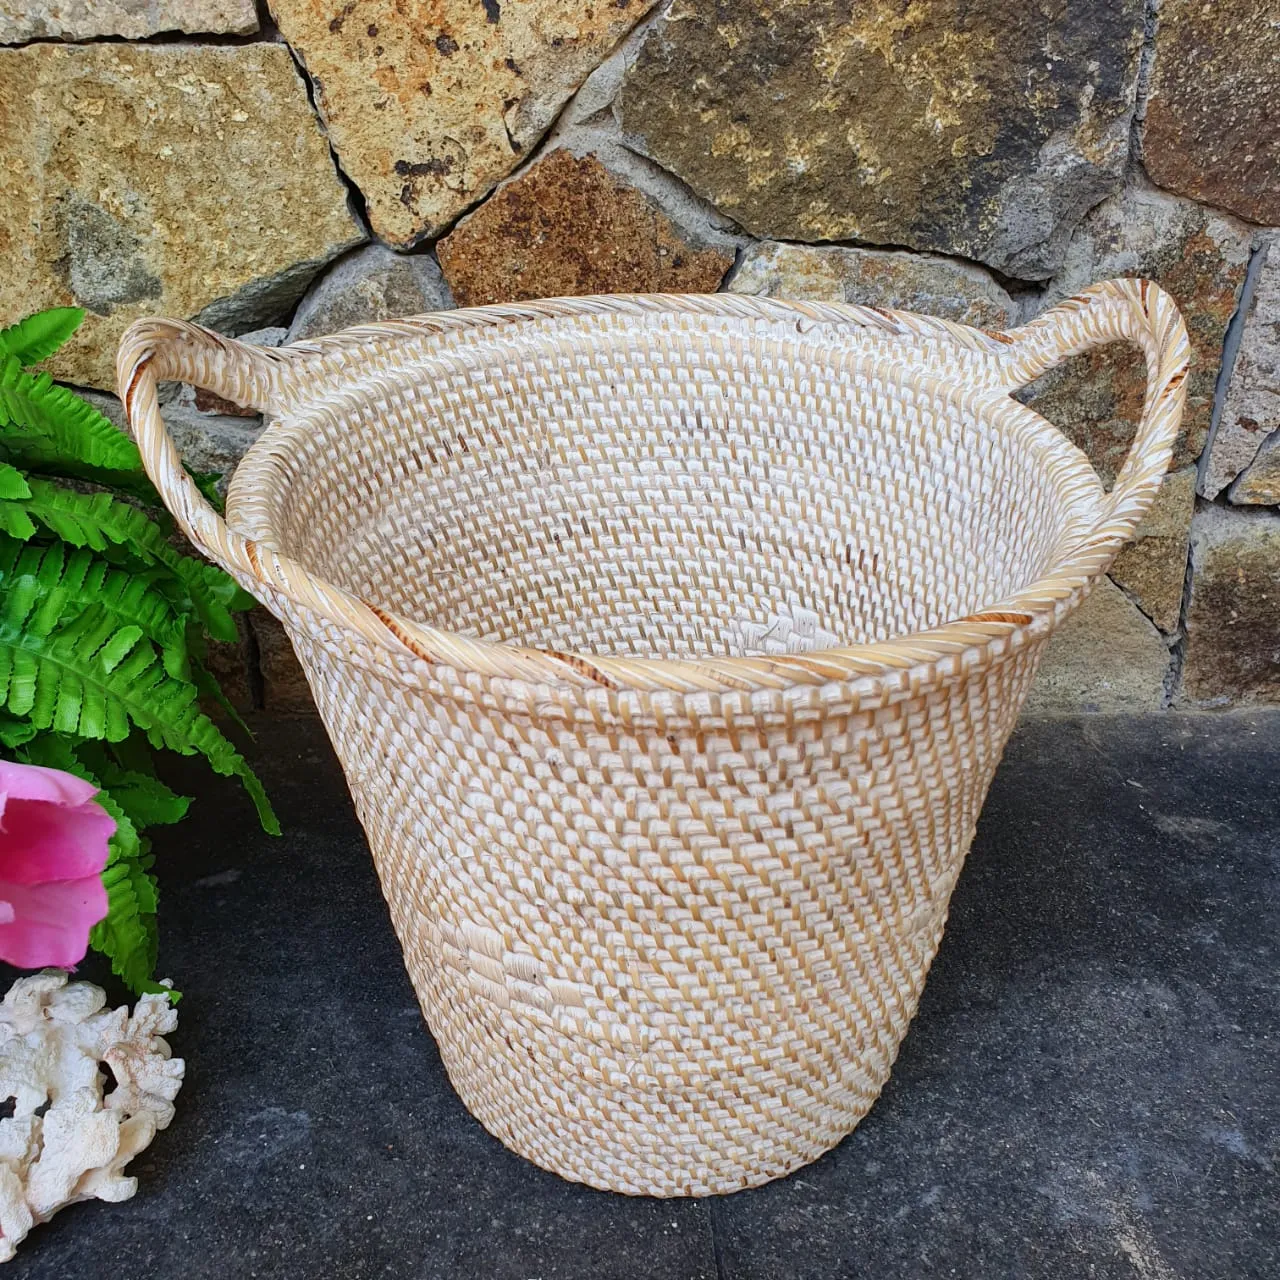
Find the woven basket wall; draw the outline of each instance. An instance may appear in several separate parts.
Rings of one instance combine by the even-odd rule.
[[[120,387],[150,475],[190,537],[284,620],[349,780],[415,986],[451,1079],[471,1111],[512,1149],[567,1177],[623,1192],[670,1195],[733,1191],[793,1171],[847,1135],[880,1093],[915,1009],[983,799],[1047,639],[1134,530],[1167,466],[1183,400],[1187,338],[1169,298],[1143,281],[1102,285],[1008,336],[897,313],[726,296],[589,298],[462,311],[373,326],[281,350],[252,349],[179,321],[135,324],[120,349]],[[1144,349],[1151,385],[1131,459],[1107,495],[1078,449],[1008,393],[1074,352],[1120,337]],[[185,477],[157,409],[156,379],[181,378],[276,416],[235,475],[224,525]]]

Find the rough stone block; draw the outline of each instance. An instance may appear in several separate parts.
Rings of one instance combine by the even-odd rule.
[[[256,644],[264,710],[278,715],[317,714],[313,698],[304,673],[281,624],[267,610],[258,608],[248,616]]]
[[[733,253],[679,229],[645,194],[590,155],[577,156],[558,148],[500,189],[437,246],[440,263],[451,291],[460,305],[613,292],[714,292],[733,263]]]
[[[1110,580],[1104,577],[1081,607],[1052,638],[1024,710],[1028,715],[1118,711],[1153,712],[1164,707],[1165,683],[1171,662],[1169,650],[1159,632]]]
[[[1118,276],[1139,276],[1155,280],[1175,298],[1187,324],[1192,348],[1187,405],[1170,469],[1179,469],[1197,460],[1205,445],[1227,328],[1235,312],[1249,264],[1254,232],[1228,217],[1136,184],[1092,211],[1073,236],[1061,271],[1052,281],[1040,305],[1046,309],[1095,282]],[[1088,455],[1106,485],[1110,485],[1128,453],[1142,409],[1147,377],[1139,351],[1114,343],[1073,358],[1046,375],[1022,396],[1033,408],[1062,427]]]
[[[648,33],[619,98],[622,125],[633,143],[758,237],[806,241],[855,239],[974,257],[1013,277],[1035,279],[1051,275],[1061,260],[1070,231],[1086,211],[1118,186],[1126,162],[1143,30],[1142,0],[1079,0],[1069,5],[1012,3],[1008,0],[936,0],[926,5],[877,0],[676,0]]]
[[[453,301],[436,259],[429,254],[399,254],[381,245],[369,245],[346,257],[320,276],[299,305],[288,332],[288,342],[335,333],[356,325],[453,308]]]
[[[1265,441],[1254,460],[1237,479],[1228,492],[1229,501],[1234,504],[1249,505],[1280,505],[1280,430]]]
[[[791,300],[836,302],[903,309],[989,329],[1003,329],[1010,324],[1016,308],[1008,293],[980,268],[948,259],[895,251],[761,242],[748,248],[728,285],[729,291]]]
[[[1274,237],[1260,245],[1253,269],[1252,288],[1246,304],[1240,339],[1221,412],[1208,447],[1199,479],[1199,491],[1205,498],[1214,498],[1250,464],[1269,435],[1280,430],[1280,250]]]
[[[150,313],[201,318],[226,331],[241,332],[283,317],[321,265],[363,238],[294,64],[283,45],[263,43],[232,46],[87,44],[37,44],[0,52],[0,200],[6,209],[5,270],[0,276],[0,323],[44,307],[79,304],[91,314],[49,366],[55,378],[110,390],[118,339],[131,320]]]
[[[1153,505],[1135,533],[1134,541],[1119,553],[1110,570],[1111,579],[1122,587],[1146,615],[1167,635],[1177,630],[1185,582],[1190,530],[1195,502],[1195,470],[1189,467],[1167,475]]]
[[[1272,0],[1165,0],[1159,7],[1154,60],[1142,139],[1143,160],[1151,178],[1163,187],[1264,224],[1280,224],[1280,133],[1275,108],[1280,98],[1280,23]]]
[[[1191,545],[1191,576],[1185,660],[1182,679],[1182,700],[1193,705],[1220,706],[1243,703],[1280,703],[1280,512],[1205,506],[1194,517]]]
[[[655,0],[619,0],[588,6],[566,0],[365,0],[340,7],[329,0],[270,0],[283,36],[304,61],[342,167],[365,195],[373,231],[393,245],[405,247],[439,233],[521,163],[570,95],[646,12]]]
[[[58,39],[76,42],[108,37],[139,39],[170,32],[193,34],[251,34],[259,29],[255,0],[0,0],[0,44],[17,44],[32,40]]]

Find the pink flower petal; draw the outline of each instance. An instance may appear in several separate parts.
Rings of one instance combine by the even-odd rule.
[[[0,958],[16,967],[29,969],[50,966],[68,969],[81,961],[87,949],[89,932],[93,925],[105,917],[108,907],[107,895],[98,876],[90,876],[79,879],[47,882],[39,885],[23,885],[0,882],[0,900],[10,905],[13,919],[0,925]]]
[[[92,799],[73,808],[40,801],[20,800],[10,797],[0,829],[0,880],[29,885],[45,881],[74,879],[101,872],[108,857],[108,841],[116,827],[115,821]]]
[[[35,800],[74,807],[83,804],[98,792],[92,784],[61,770],[0,760],[0,794],[12,799]]]

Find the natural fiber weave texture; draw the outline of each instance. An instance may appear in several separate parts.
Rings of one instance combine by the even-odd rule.
[[[879,1095],[915,1008],[985,793],[1048,636],[1105,569],[1149,505],[1169,460],[1187,373],[1187,335],[1168,296],[1143,281],[1103,284],[1007,336],[900,313],[730,296],[586,298],[441,313],[275,350],[250,348],[180,321],[135,324],[119,351],[120,388],[149,473],[189,537],[285,621],[349,780],[416,989],[452,1080],[471,1111],[512,1149],[565,1176],[619,1191],[665,1195],[732,1191],[790,1172],[842,1139]],[[1151,383],[1132,456],[1109,495],[1070,442],[1007,394],[1073,353],[1122,337],[1144,349]],[[276,417],[235,475],[223,524],[184,474],[157,410],[156,379],[184,379]]]

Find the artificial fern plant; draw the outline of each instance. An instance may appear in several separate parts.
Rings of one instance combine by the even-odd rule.
[[[155,983],[157,890],[146,828],[180,821],[191,803],[155,777],[153,748],[203,755],[216,772],[238,777],[256,806],[263,828],[276,835],[279,827],[259,781],[243,757],[201,708],[202,696],[228,705],[204,662],[207,640],[236,641],[234,614],[253,603],[222,570],[179,552],[171,541],[172,525],[143,469],[137,447],[93,406],[31,367],[57,350],[84,320],[80,308],[59,308],[38,313],[0,332],[0,749],[28,763],[62,768],[101,787],[100,801],[118,823],[103,878],[109,901],[108,915],[91,933],[90,944],[135,993],[164,990]],[[196,477],[208,493],[210,477]]]

